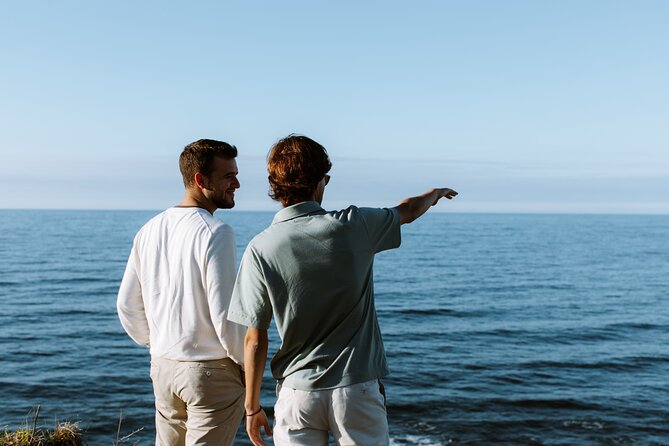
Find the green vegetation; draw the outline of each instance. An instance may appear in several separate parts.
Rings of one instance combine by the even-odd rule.
[[[53,430],[46,428],[38,428],[38,418],[40,410],[40,406],[36,406],[31,426],[27,419],[25,423],[26,424],[11,432],[5,428],[4,432],[0,434],[0,446],[84,446],[87,444],[77,422],[69,422],[57,423]],[[131,443],[131,437],[142,429],[135,430],[128,435],[121,437],[121,431],[122,413],[120,413],[117,434],[113,445],[118,446],[129,444],[137,444],[137,442]]]
[[[82,446],[86,444],[77,423],[70,422],[58,423],[53,430],[37,427],[37,423],[40,409],[39,405],[35,410],[32,426],[30,426],[26,420],[26,425],[10,432],[6,428],[0,438],[0,446]]]

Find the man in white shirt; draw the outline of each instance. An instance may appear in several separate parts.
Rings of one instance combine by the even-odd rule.
[[[156,446],[190,445],[231,445],[244,412],[244,388],[242,377],[244,327],[227,320],[227,313],[236,273],[234,233],[231,228],[213,215],[216,209],[233,208],[235,191],[240,187],[236,162],[237,148],[224,142],[203,139],[186,146],[181,155],[179,163],[185,187],[185,195],[180,204],[161,213],[144,225],[136,235],[118,295],[117,308],[122,327],[134,341],[151,349],[151,377],[154,389],[156,410]]]

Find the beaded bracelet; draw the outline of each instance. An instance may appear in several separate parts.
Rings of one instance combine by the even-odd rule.
[[[263,409],[261,405],[258,410],[250,414],[246,414],[246,417],[251,417],[256,415],[262,411]]]

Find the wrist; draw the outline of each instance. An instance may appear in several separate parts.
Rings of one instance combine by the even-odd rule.
[[[245,416],[248,417],[252,417],[260,413],[263,409],[261,405],[257,405],[259,406],[254,410],[251,410],[245,409]]]
[[[251,413],[256,411],[261,405],[259,401],[255,402],[249,402],[245,403],[244,407],[246,413]]]

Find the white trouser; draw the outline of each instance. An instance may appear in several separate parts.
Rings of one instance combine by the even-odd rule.
[[[389,442],[388,428],[384,397],[378,379],[348,386],[326,390],[314,391],[302,391],[278,385],[278,397],[275,407],[275,425],[273,435],[274,444],[278,446],[291,445],[318,446],[328,444],[328,432],[332,434],[337,445],[377,446],[387,446]]]

